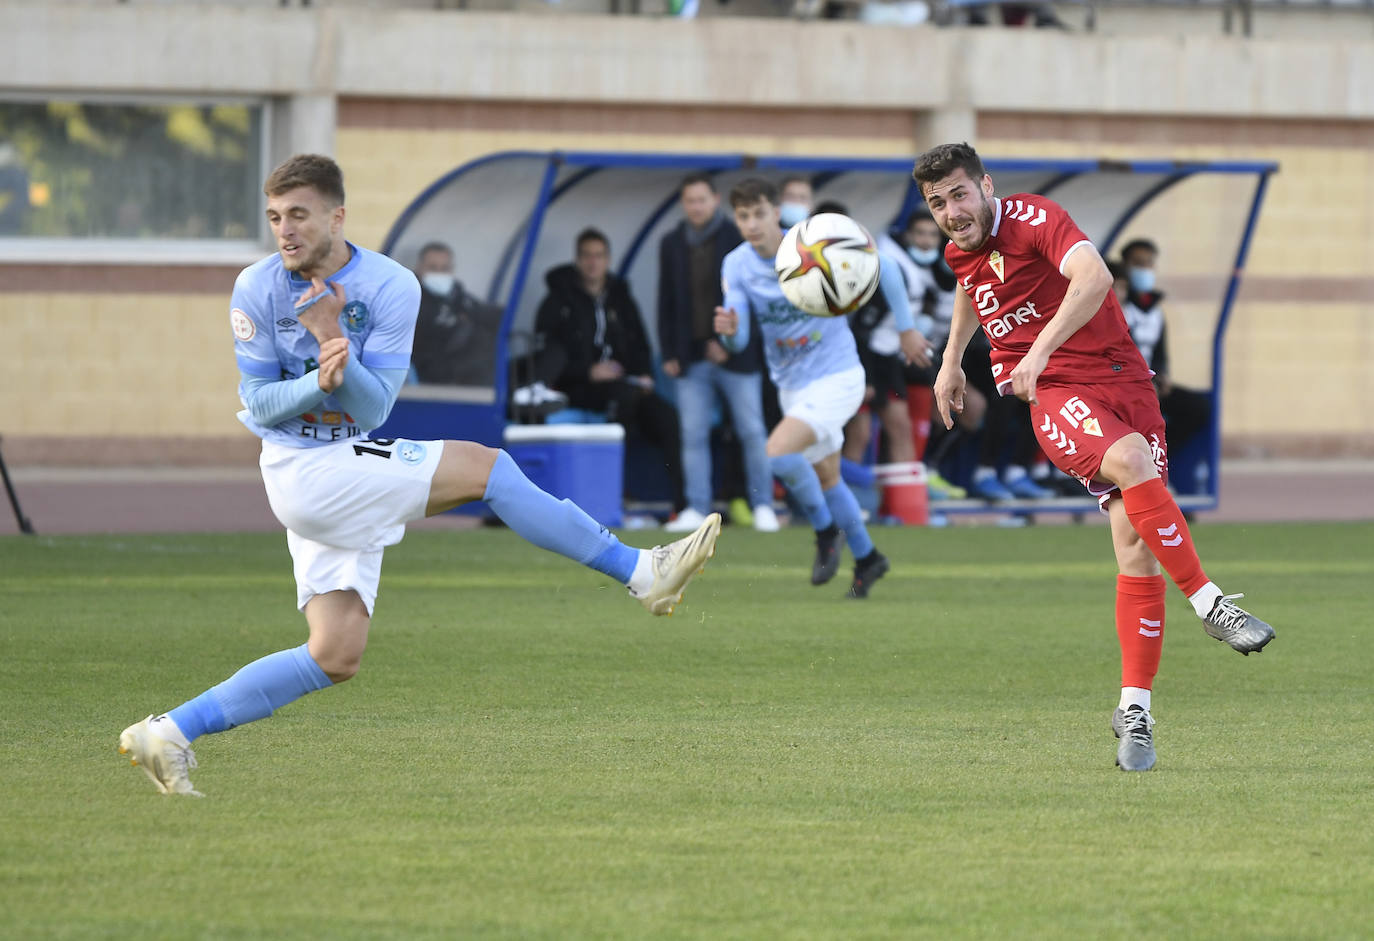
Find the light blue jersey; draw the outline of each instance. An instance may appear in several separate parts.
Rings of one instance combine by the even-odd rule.
[[[846,317],[814,317],[792,306],[783,295],[774,267],[774,259],[761,257],[747,241],[726,254],[722,264],[723,306],[739,314],[739,333],[720,339],[729,350],[737,352],[747,345],[751,311],[759,324],[766,360],[774,383],[781,389],[799,389],[822,377],[861,366],[855,342]]]
[[[247,377],[276,381],[297,379],[318,369],[319,343],[296,319],[296,302],[310,287],[310,283],[287,271],[276,252],[240,272],[233,291],[231,316],[238,369]],[[373,371],[408,369],[420,297],[419,283],[410,271],[388,257],[348,244],[352,254],[348,263],[327,281],[342,287],[346,300],[339,322],[350,342],[350,361]],[[258,423],[246,408],[237,417],[259,437],[291,447],[310,447],[365,436],[373,426],[363,427],[337,398],[338,390],[304,411],[269,427]],[[239,397],[246,407],[249,394],[241,382]]]

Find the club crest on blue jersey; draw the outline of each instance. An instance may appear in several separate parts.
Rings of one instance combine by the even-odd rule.
[[[363,302],[355,300],[347,302],[342,310],[342,316],[345,324],[350,332],[356,333],[365,329],[369,321],[369,312],[367,307]]]
[[[400,443],[395,452],[402,463],[411,466],[418,465],[424,461],[427,453],[424,445],[417,442],[405,441]]]

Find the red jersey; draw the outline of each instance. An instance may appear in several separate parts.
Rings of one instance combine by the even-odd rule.
[[[1011,371],[1029,349],[1047,322],[1057,313],[1070,281],[1061,272],[1072,251],[1091,243],[1063,208],[1043,196],[1020,194],[1006,198],[996,198],[991,234],[982,247],[971,253],[959,249],[951,241],[945,248],[946,259],[976,310],[981,325],[991,344],[992,373],[1000,394],[1008,393]],[[1098,383],[1106,381],[1148,379],[1152,374],[1132,340],[1116,294],[1109,290],[1098,312],[1051,354],[1039,381],[1045,383]]]

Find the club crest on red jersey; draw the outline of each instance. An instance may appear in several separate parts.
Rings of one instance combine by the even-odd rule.
[[[1005,282],[1004,269],[1005,265],[1003,257],[998,250],[993,250],[988,257],[988,263],[1001,282]]]

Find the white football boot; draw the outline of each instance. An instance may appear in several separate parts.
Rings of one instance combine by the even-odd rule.
[[[140,767],[162,794],[175,794],[200,797],[205,795],[193,788],[188,775],[189,769],[198,767],[192,750],[164,738],[151,728],[150,724],[155,717],[151,715],[145,719],[126,728],[120,736],[118,753],[131,755],[131,764]]]
[[[716,541],[720,531],[721,517],[718,513],[710,513],[692,534],[672,543],[649,550],[652,582],[649,588],[642,593],[630,592],[653,615],[671,615],[691,579],[703,570],[707,560],[714,555]]]

